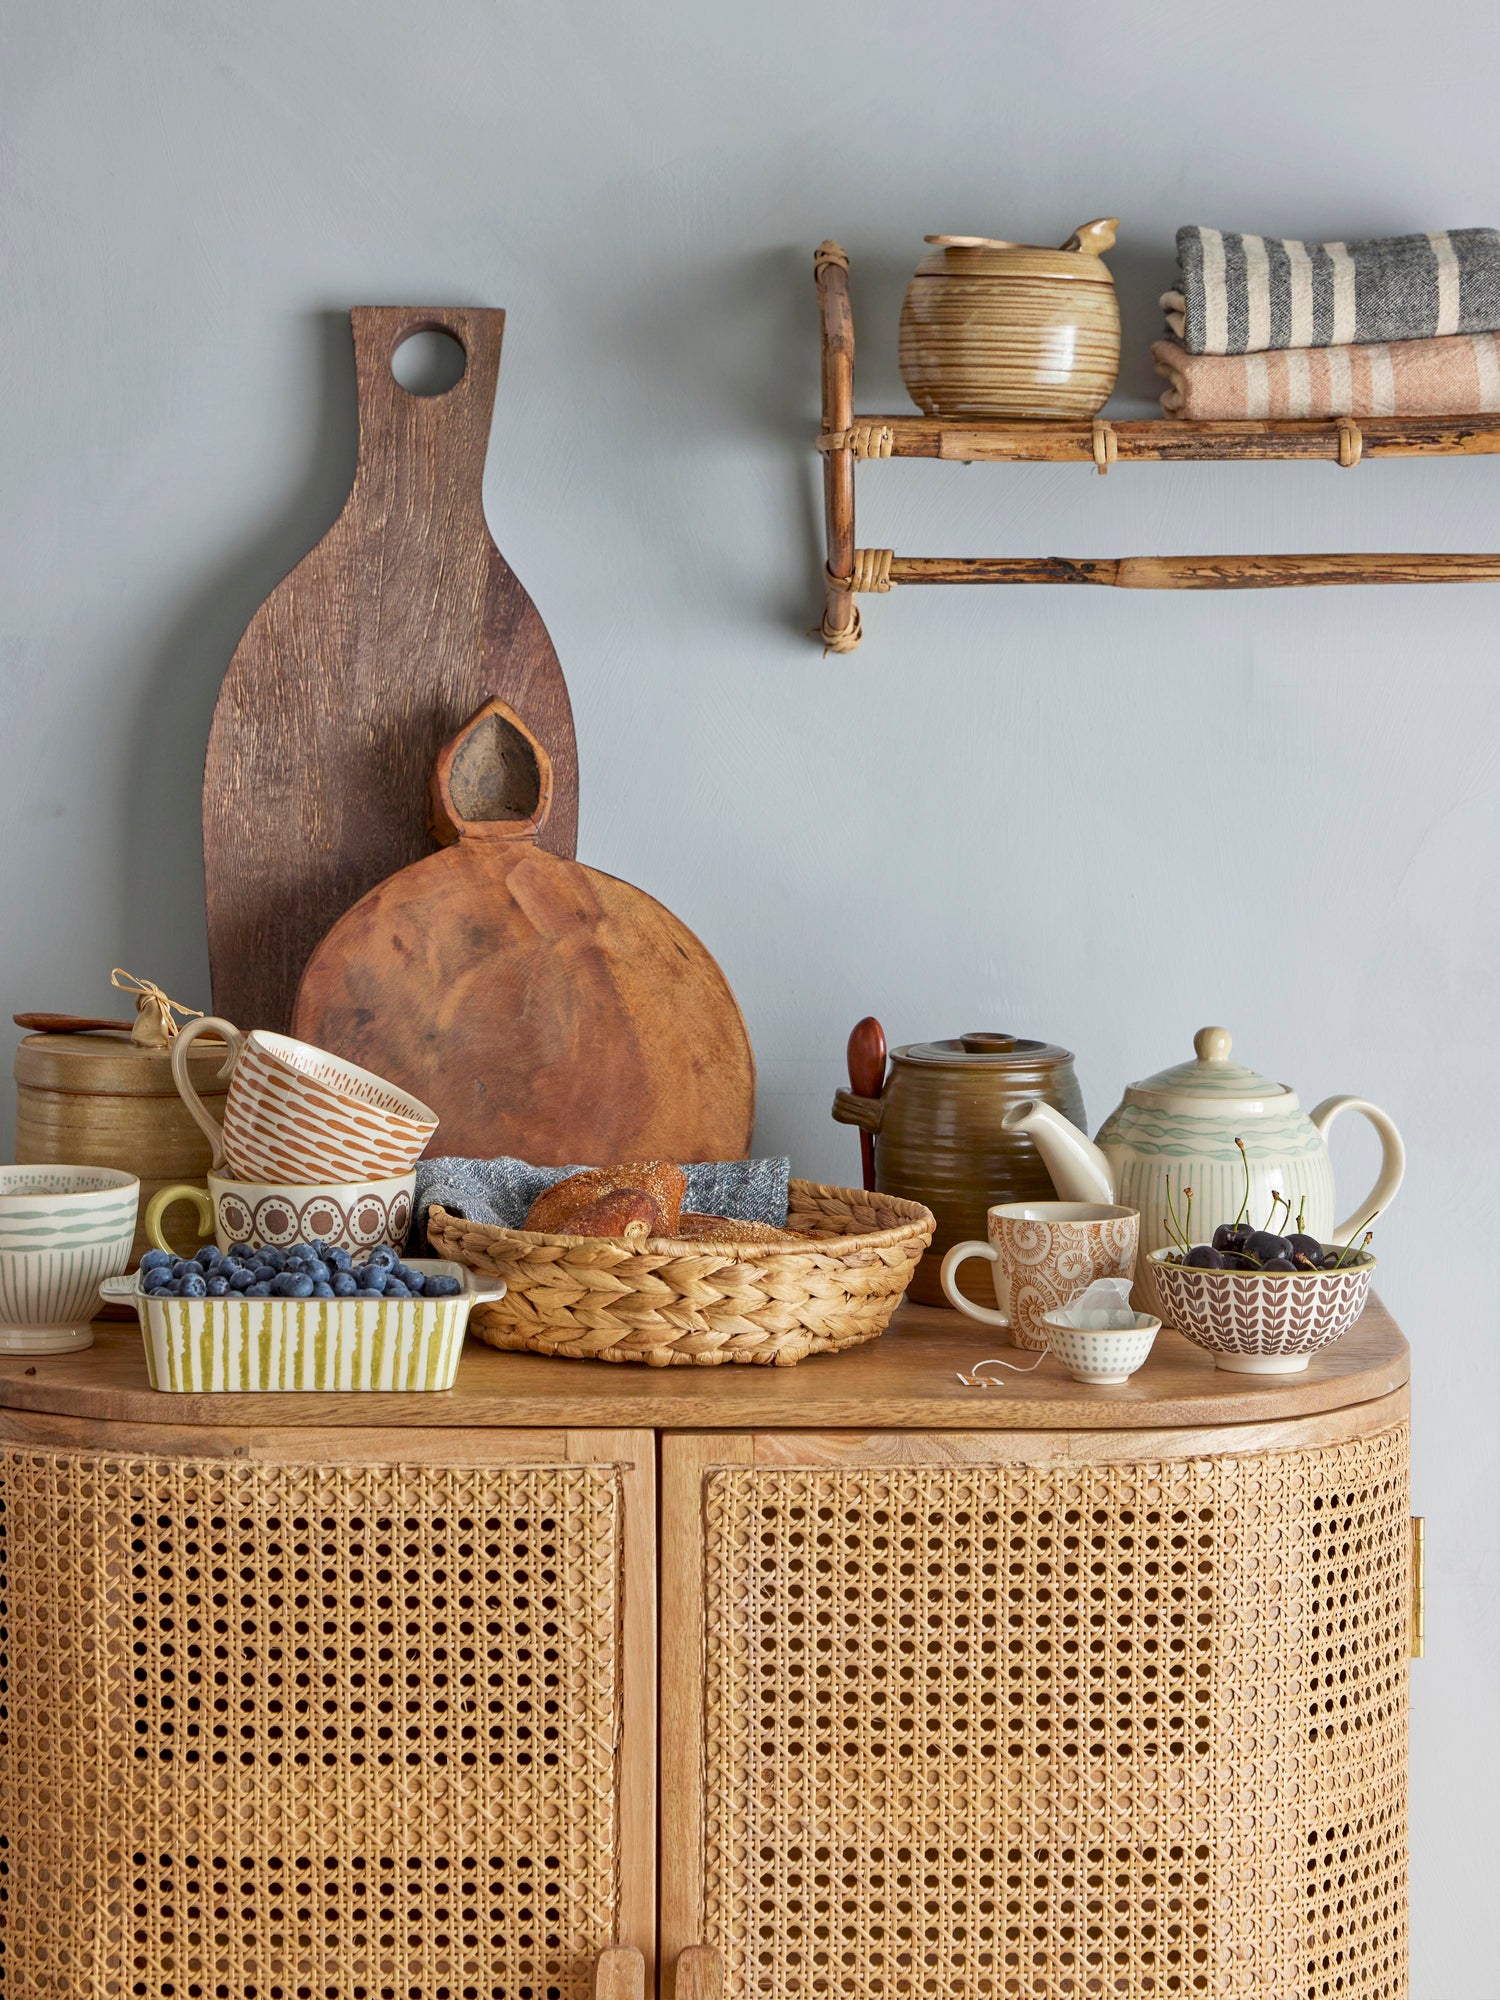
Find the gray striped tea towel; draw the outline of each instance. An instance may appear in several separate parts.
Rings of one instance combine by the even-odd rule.
[[[468,1220],[520,1228],[532,1203],[547,1187],[584,1169],[577,1166],[539,1167],[512,1157],[485,1159],[441,1157],[418,1161],[413,1254],[426,1254],[426,1214],[434,1204]],[[688,1209],[784,1227],[787,1219],[790,1161],[789,1157],[686,1164]]]
[[[1189,226],[1178,230],[1179,287],[1161,298],[1169,327],[1188,354],[1233,354],[1394,341],[1500,330],[1500,230],[1478,228],[1350,242],[1310,243]]]

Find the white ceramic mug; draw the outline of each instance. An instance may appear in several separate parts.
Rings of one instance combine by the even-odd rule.
[[[257,1030],[246,1034],[221,1018],[207,1017],[187,1022],[172,1043],[172,1075],[185,1106],[213,1145],[213,1165],[244,1181],[306,1185],[346,1184],[395,1176],[410,1172],[439,1124],[437,1114],[409,1093],[337,1056],[287,1036]],[[212,1031],[229,1045],[222,1075],[230,1079],[222,1126],[203,1105],[188,1074],[187,1051],[197,1036]]]
[[[1050,1344],[1042,1315],[1065,1306],[1097,1277],[1133,1277],[1139,1230],[1138,1210],[1107,1204],[1053,1201],[998,1204],[987,1211],[988,1241],[968,1240],[951,1246],[941,1266],[941,1283],[949,1302],[971,1318],[1008,1330],[1016,1347],[1040,1352]],[[957,1268],[970,1257],[988,1257],[994,1268],[996,1310],[975,1304],[957,1289]]]

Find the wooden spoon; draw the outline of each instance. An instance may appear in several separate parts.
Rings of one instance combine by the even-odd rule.
[[[887,1041],[882,1025],[874,1016],[862,1019],[851,1032],[847,1047],[847,1066],[851,1089],[856,1095],[878,1099],[883,1088],[887,1059]],[[860,1138],[864,1190],[873,1192],[875,1184],[874,1134],[861,1131]]]
[[[32,1032],[53,1033],[79,1033],[95,1031],[122,1031],[130,1033],[134,1025],[133,1020],[73,1016],[66,1014],[39,1012],[13,1014],[14,1025]]]

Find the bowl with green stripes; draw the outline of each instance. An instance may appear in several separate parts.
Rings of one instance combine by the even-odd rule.
[[[104,1167],[49,1165],[0,1165],[0,1352],[39,1354],[64,1352],[89,1346],[101,1282],[123,1272],[130,1260],[141,1184],[133,1174]]]

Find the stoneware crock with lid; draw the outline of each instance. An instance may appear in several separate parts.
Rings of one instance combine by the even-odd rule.
[[[944,418],[1090,418],[1103,406],[1114,388],[1119,362],[1120,324],[1112,276],[1101,258],[1115,243],[1116,220],[1101,219],[1082,226],[1058,249],[976,236],[928,235],[932,250],[919,264],[905,296],[900,320],[899,364],[908,392],[923,413]]]
[[[997,1203],[1054,1200],[1057,1191],[1029,1133],[1005,1129],[1005,1114],[1020,1103],[1040,1102],[1080,1127],[1086,1117],[1071,1052],[1057,1045],[1000,1031],[974,1031],[954,1038],[903,1046],[892,1050],[890,1068],[879,1097],[838,1090],[832,1117],[874,1135],[875,1188],[928,1207],[937,1219],[934,1235],[909,1288],[909,1296],[922,1303],[945,1305],[939,1274],[945,1253],[956,1242],[985,1236],[988,1210]],[[976,1276],[977,1298],[984,1299],[983,1279]]]
[[[1239,1213],[1245,1190],[1245,1167],[1234,1140],[1243,1139],[1250,1170],[1249,1213],[1258,1228],[1267,1224],[1275,1192],[1289,1198],[1293,1222],[1302,1206],[1306,1233],[1342,1244],[1395,1198],[1404,1174],[1405,1152],[1399,1132],[1385,1111],[1361,1097],[1333,1095],[1305,1113],[1295,1091],[1231,1060],[1231,1034],[1221,1027],[1207,1027],[1195,1036],[1195,1060],[1176,1064],[1130,1086],[1091,1144],[1076,1121],[1041,1100],[1008,1111],[1004,1127],[1034,1139],[1062,1199],[1121,1203],[1141,1211],[1135,1304],[1168,1320],[1151,1275],[1150,1253],[1171,1242],[1166,1225],[1168,1182],[1176,1205],[1188,1186],[1193,1190],[1192,1237],[1198,1243]],[[1355,1110],[1372,1122],[1382,1142],[1382,1166],[1375,1185],[1343,1220],[1335,1222],[1334,1178],[1326,1135],[1335,1118]]]

